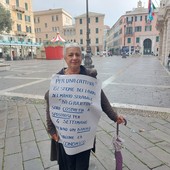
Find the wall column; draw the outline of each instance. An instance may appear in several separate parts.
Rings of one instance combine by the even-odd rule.
[[[166,38],[167,34],[166,36],[167,33],[166,29],[167,31],[167,24],[168,23],[164,22],[163,36],[163,40],[162,51],[162,58],[161,56],[162,60],[162,63],[165,64],[165,56],[166,42]]]
[[[170,52],[170,16],[167,21],[167,28],[166,33],[167,31],[166,36],[166,46],[165,51],[165,55],[164,62],[166,67],[167,64],[168,56]]]

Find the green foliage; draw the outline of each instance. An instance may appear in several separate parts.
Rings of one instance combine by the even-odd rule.
[[[1,34],[3,30],[4,31],[8,33],[12,30],[12,21],[10,11],[5,9],[2,5],[1,3],[0,5],[0,32]]]

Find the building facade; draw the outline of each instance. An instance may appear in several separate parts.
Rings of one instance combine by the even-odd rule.
[[[87,29],[86,14],[83,14],[74,18],[75,20],[75,24],[73,24],[73,20],[72,16],[62,9],[52,9],[54,10],[50,10],[40,11],[34,12],[34,18],[35,28],[36,42],[42,43],[43,42],[47,40],[51,40],[56,34],[58,32],[59,32],[61,37],[67,41],[65,42],[75,42],[79,43],[84,53],[86,50],[87,40],[86,42],[87,36]],[[104,14],[89,12],[89,30],[90,44],[91,50],[94,55],[98,52],[103,50],[104,46],[103,47],[104,41]]]
[[[88,15],[89,17],[89,31],[90,45],[92,54],[95,55],[99,52],[104,50],[104,19],[105,15],[103,14],[91,12],[90,11]],[[86,14],[85,14],[75,17],[75,22],[76,38],[76,42],[77,42],[81,45],[82,51],[86,51],[87,39],[87,23]]]
[[[67,39],[67,35],[68,33],[72,34],[73,33],[74,35],[74,30],[75,29],[71,28],[73,24],[72,23],[72,16],[66,12],[66,11],[61,8],[62,9],[52,9],[41,11],[35,11],[34,14],[34,22],[35,30],[36,42],[42,43],[45,41],[53,39],[55,36],[56,38],[56,33],[59,32],[61,37],[62,37],[67,41],[69,41],[69,39]],[[68,29],[66,29],[67,27],[68,25]],[[73,32],[70,31],[73,30]]]
[[[160,1],[160,9],[158,13],[157,28],[160,32],[160,42],[159,44],[160,48],[159,53],[159,57],[163,64],[166,66],[168,61],[168,56],[170,53],[170,1],[168,0],[164,0]]]
[[[147,17],[148,13],[148,9],[143,7],[141,1],[139,0],[136,8],[131,11],[127,11],[126,14],[121,16],[118,20],[108,32],[107,37],[107,44],[108,50],[112,52],[114,54],[122,54],[120,53],[125,52],[128,54],[139,53],[143,55],[152,55],[150,54],[158,55],[159,49],[159,33],[157,29],[156,30],[156,25],[158,9],[154,9],[154,19],[150,22],[148,22]]]
[[[12,29],[10,33],[3,32],[0,36],[0,47],[2,52],[2,56],[7,54],[13,59],[20,57],[25,57],[29,55],[33,56],[34,51],[36,46],[37,47],[41,45],[40,44],[36,44],[35,41],[34,24],[32,6],[32,1],[30,0],[23,0],[25,1],[19,0],[1,0],[2,5],[5,9],[10,11],[13,24],[12,25]]]

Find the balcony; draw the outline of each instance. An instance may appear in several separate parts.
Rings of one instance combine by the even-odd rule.
[[[131,25],[133,21],[127,21],[126,23],[127,25]]]
[[[13,10],[24,13],[25,11],[25,9],[21,7],[16,7],[18,6],[14,5],[12,7]]]
[[[18,36],[27,36],[27,33],[25,32],[19,31],[15,31],[15,34]]]
[[[127,32],[126,31],[125,36],[133,36],[134,33],[132,32]]]

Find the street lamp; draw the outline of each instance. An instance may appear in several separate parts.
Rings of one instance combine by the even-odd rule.
[[[126,37],[126,25],[124,25],[124,41],[123,46],[124,44],[122,51],[122,58],[126,58],[126,52],[125,47],[126,43],[125,45]]]
[[[89,23],[88,8],[88,0],[86,0],[86,23],[87,25],[86,30],[87,28],[86,37],[86,42],[87,40],[86,47],[86,53],[84,62],[84,66],[87,68],[94,68],[94,65],[92,65],[92,61],[91,56],[92,58],[91,53],[90,41],[89,36]]]

